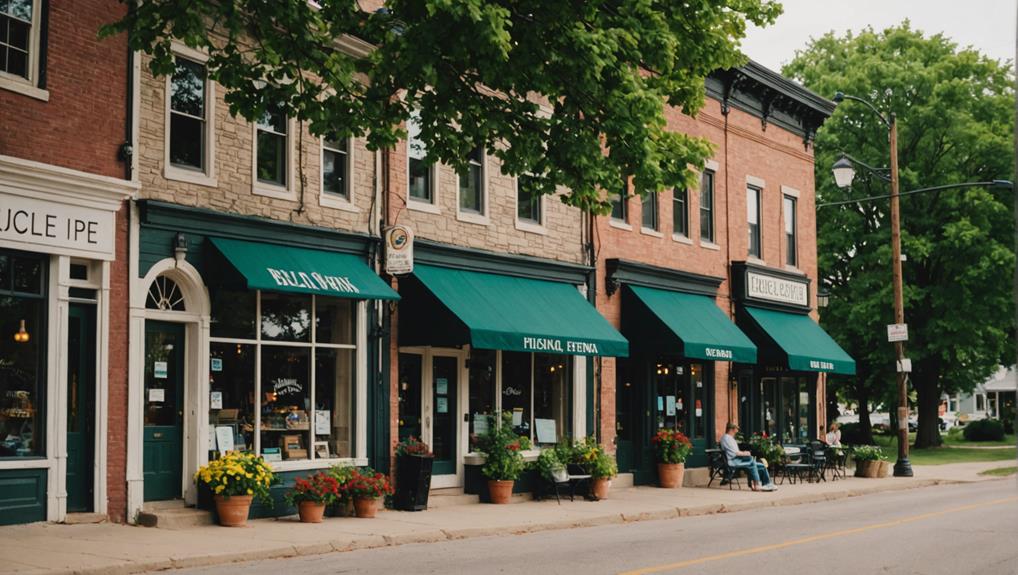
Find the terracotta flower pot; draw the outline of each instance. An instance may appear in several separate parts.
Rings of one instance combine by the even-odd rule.
[[[220,525],[227,527],[245,527],[251,504],[253,499],[253,495],[237,495],[226,497],[219,495],[215,495],[215,503]]]
[[[298,503],[298,509],[300,521],[304,523],[322,523],[326,505],[321,502],[303,501]]]
[[[356,517],[361,518],[375,518],[377,511],[377,498],[355,498],[353,501]]]
[[[659,483],[660,487],[665,488],[677,488],[682,486],[684,471],[684,463],[673,464],[659,463],[657,464]]]
[[[490,500],[492,504],[508,504],[511,499],[514,482],[513,480],[488,480],[488,485]]]
[[[611,482],[611,478],[594,478],[592,484],[592,494],[600,500],[607,499]]]

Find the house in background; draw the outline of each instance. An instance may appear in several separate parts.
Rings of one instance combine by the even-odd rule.
[[[1016,390],[1018,390],[1018,374],[1013,366],[1009,369],[1001,366],[996,373],[975,388],[971,393],[950,395],[944,394],[942,398],[942,417],[949,427],[963,425],[967,422],[987,418],[1000,419],[1004,413],[1012,418],[1016,405]]]

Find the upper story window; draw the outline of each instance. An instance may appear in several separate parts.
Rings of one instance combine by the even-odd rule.
[[[0,0],[0,71],[29,81],[33,80],[33,66],[38,35],[34,2],[30,0]]]
[[[747,210],[748,232],[748,254],[754,257],[761,258],[761,253],[760,207],[761,193],[761,189],[750,186],[747,189]]]
[[[627,206],[628,192],[628,185],[625,181],[619,194],[611,200],[611,219],[626,223],[628,220]]]
[[[673,233],[684,236],[688,236],[688,191],[685,189],[675,189],[673,192]]]
[[[408,169],[409,187],[408,194],[411,199],[432,204],[436,203],[434,189],[434,165],[425,162],[427,151],[425,144],[421,139],[421,129],[419,113],[413,112],[407,122],[408,139],[407,143],[408,153]]]
[[[470,213],[481,214],[485,213],[484,182],[484,171],[483,167],[484,157],[483,147],[477,147],[470,154],[468,158],[469,165],[464,173],[459,174],[459,207],[461,211]]]
[[[286,117],[278,107],[273,107],[266,111],[256,125],[256,174],[258,182],[286,188],[288,181],[288,121]]]
[[[176,61],[176,68],[170,79],[169,163],[173,166],[205,172],[206,168],[206,140],[207,136],[206,113],[206,71],[205,66],[197,62],[177,56]]]
[[[700,194],[700,237],[704,241],[713,243],[715,238],[714,213],[714,171],[704,171],[702,175]]]
[[[335,138],[325,138],[322,142],[322,193],[340,197],[346,200],[350,200],[349,159],[349,141]]]
[[[522,175],[517,178],[517,219],[521,222],[539,225],[543,224],[542,201],[542,196],[536,186],[533,177],[526,175]]]
[[[794,197],[785,195],[783,199],[783,210],[786,246],[786,264],[790,266],[797,266],[797,211],[796,200]]]
[[[657,192],[648,192],[642,197],[641,208],[642,212],[641,217],[641,224],[643,229],[658,231],[659,224],[658,201],[658,196]]]

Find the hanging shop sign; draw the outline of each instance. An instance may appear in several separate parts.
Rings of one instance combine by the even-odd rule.
[[[404,225],[396,225],[385,229],[384,233],[385,245],[385,272],[390,275],[405,275],[413,272],[414,258],[413,254],[414,238],[411,228]]]
[[[8,194],[0,194],[0,241],[10,247],[27,251],[59,253],[104,259],[114,259],[114,241],[115,219],[114,212],[87,207],[78,206]]]

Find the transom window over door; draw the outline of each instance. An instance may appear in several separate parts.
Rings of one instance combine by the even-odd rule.
[[[197,62],[178,56],[176,60],[176,68],[170,80],[170,115],[169,160],[174,166],[201,171],[206,171],[206,83],[207,79],[205,66]]]
[[[33,57],[38,57],[31,52],[36,49],[34,40],[38,33],[33,0],[0,0],[0,71],[27,80],[33,80]]]
[[[281,187],[287,187],[288,175],[288,124],[286,116],[276,107],[271,107],[257,123],[256,150],[256,168],[257,178],[259,182]]]

